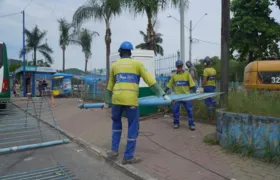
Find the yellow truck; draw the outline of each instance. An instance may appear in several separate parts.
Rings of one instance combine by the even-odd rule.
[[[255,61],[250,63],[245,67],[244,74],[244,88],[248,90],[252,90],[255,89],[260,90],[279,91],[280,89],[280,60],[263,60],[261,61]]]

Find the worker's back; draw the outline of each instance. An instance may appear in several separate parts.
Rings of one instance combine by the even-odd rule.
[[[215,69],[211,67],[207,67],[204,69],[203,76],[206,77],[207,77],[207,81],[205,85],[206,86],[214,86],[215,88],[216,84],[216,77],[217,73]]]
[[[111,68],[110,77],[110,81],[108,85],[108,87],[113,86],[112,104],[122,105],[133,106],[138,106],[138,100],[139,84],[141,77],[142,77],[145,82],[146,83],[150,86],[151,86],[156,83],[155,79],[147,72],[146,72],[145,68],[141,62],[130,58],[122,58],[113,63]]]

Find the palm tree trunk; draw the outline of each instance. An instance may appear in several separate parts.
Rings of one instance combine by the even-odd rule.
[[[63,72],[65,72],[65,50],[67,49],[63,48],[62,47],[63,55]]]
[[[36,58],[36,50],[38,49],[34,48],[34,53],[33,66],[36,66],[37,65]]]
[[[89,57],[85,56],[85,73],[87,73],[87,70],[88,58]]]
[[[110,52],[111,36],[111,31],[110,27],[109,20],[106,20],[106,32],[105,36],[106,52],[106,76],[107,84],[109,79],[110,65]]]
[[[153,46],[154,42],[154,38],[153,35],[154,37],[153,33],[154,35],[153,31],[152,16],[152,14],[147,11],[146,14],[147,12],[148,22],[147,29],[147,33],[149,45],[148,50],[154,50],[154,44]]]

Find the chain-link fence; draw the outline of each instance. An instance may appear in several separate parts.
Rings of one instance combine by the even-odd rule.
[[[73,92],[74,96],[80,98],[84,100],[97,101],[103,101],[104,99],[104,95],[106,88],[106,84],[107,84],[105,75],[96,75],[92,74],[94,75],[84,77],[83,81],[82,81],[81,85],[78,86],[75,91],[73,89]],[[155,59],[156,63],[156,79],[162,88],[165,88],[172,75],[176,70],[175,63],[178,59],[179,58],[177,54],[173,54],[175,55],[164,56],[166,57],[160,57]],[[242,82],[230,82],[229,85],[229,89],[243,89],[243,87]],[[220,81],[218,80],[216,84],[216,91],[220,91]],[[201,74],[199,74],[199,84],[201,84],[202,78],[203,78]]]

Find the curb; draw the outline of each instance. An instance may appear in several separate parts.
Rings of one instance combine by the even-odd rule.
[[[149,175],[130,165],[122,165],[120,161],[112,161],[111,159],[107,158],[106,153],[105,151],[94,145],[92,145],[88,143],[84,140],[78,137],[76,137],[72,135],[66,131],[52,124],[41,119],[39,119],[43,122],[48,125],[57,130],[62,134],[67,137],[72,141],[89,150],[101,157],[107,162],[124,172],[127,175],[137,180],[157,180]]]

